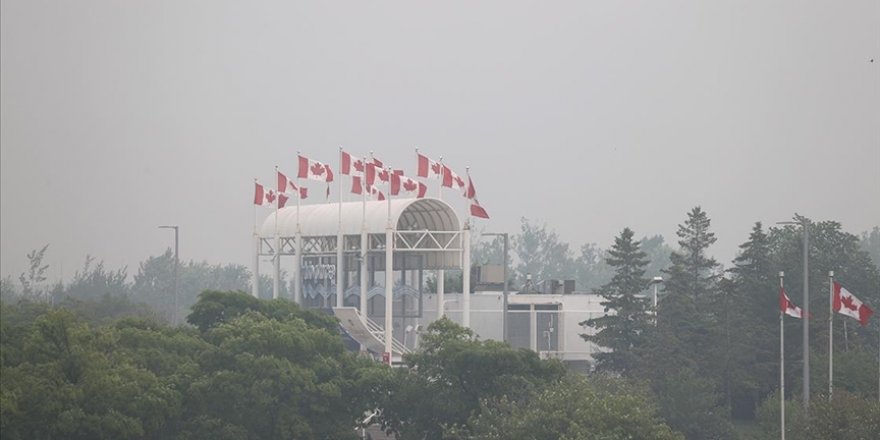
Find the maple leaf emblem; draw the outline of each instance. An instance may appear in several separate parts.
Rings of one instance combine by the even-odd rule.
[[[378,178],[382,181],[386,181],[387,183],[389,175],[387,170],[383,170],[382,172],[378,173]]]
[[[441,164],[436,162],[431,165],[431,170],[432,170],[434,174],[441,174]]]
[[[465,185],[465,184],[462,178],[458,176],[455,179],[455,183],[460,187],[464,187]]]
[[[311,166],[310,170],[313,174],[317,176],[322,176],[320,175],[324,174],[325,169],[323,165],[320,163],[316,162]]]
[[[853,302],[853,297],[851,296],[841,296],[841,304],[846,308],[853,311],[856,311],[857,309],[856,305]]]
[[[417,183],[410,179],[407,179],[405,183],[403,184],[403,188],[407,191],[415,191],[417,188]]]
[[[275,194],[273,190],[269,190],[266,194],[265,196],[266,200],[270,203],[272,203],[274,202],[276,198]]]
[[[360,172],[363,172],[364,170],[364,164],[362,160],[358,160],[354,162],[354,169]]]

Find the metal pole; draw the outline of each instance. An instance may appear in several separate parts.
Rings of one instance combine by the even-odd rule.
[[[173,283],[174,298],[173,301],[174,308],[173,321],[173,325],[177,325],[178,303],[178,298],[179,294],[178,289],[178,281],[179,259],[179,244],[178,237],[179,227],[174,225],[175,247],[175,260],[173,278],[174,276]]]
[[[466,223],[462,233],[463,250],[462,255],[462,286],[463,308],[462,326],[468,328],[470,327],[470,232],[469,225]]]
[[[508,277],[508,265],[509,237],[509,233],[503,233],[503,257],[504,259],[503,274],[504,279],[503,284],[503,311],[502,315],[503,333],[503,340],[505,343],[509,343],[508,324],[509,284]]]
[[[393,231],[389,223],[386,229],[385,257],[385,310],[384,349],[388,357],[388,364],[392,365],[393,315],[393,243],[394,239],[393,235]]]
[[[784,375],[784,311],[780,308],[779,316],[780,324],[780,413],[781,439],[785,440],[785,398]],[[779,276],[780,294],[784,286],[784,272],[780,271]]]
[[[809,257],[809,224],[807,220],[803,219],[801,224],[803,229],[803,316],[803,360],[804,364],[803,373],[803,402],[807,423],[809,420],[810,390],[810,362],[809,331],[810,304],[809,299],[809,265],[808,261]]]
[[[833,391],[833,314],[833,283],[834,271],[829,271],[828,275],[829,277],[829,367],[829,376],[828,383],[829,399],[830,401]]]
[[[344,256],[343,252],[344,246],[344,237],[342,227],[342,206],[343,202],[342,165],[342,156],[343,152],[342,147],[339,147],[339,179],[337,184],[338,188],[338,224],[336,258],[336,307],[342,307],[344,303],[343,278],[344,272]]]

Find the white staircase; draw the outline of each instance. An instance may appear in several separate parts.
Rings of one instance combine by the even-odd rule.
[[[385,341],[384,328],[361,314],[357,308],[353,307],[335,307],[333,310],[334,314],[339,320],[341,325],[350,336],[356,341],[371,351],[377,354],[382,354],[385,350]],[[411,351],[397,340],[392,337],[392,362],[399,362],[404,354]]]

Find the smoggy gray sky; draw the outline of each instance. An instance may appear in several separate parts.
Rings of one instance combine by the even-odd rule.
[[[516,1],[370,2],[97,1],[1,0],[0,112],[2,275],[24,271],[27,251],[49,243],[50,279],[69,278],[88,253],[135,274],[137,262],[172,245],[172,235],[156,225],[181,225],[181,258],[249,264],[251,248],[253,177],[270,183],[276,163],[293,175],[297,150],[335,166],[338,145],[358,154],[372,150],[389,164],[415,173],[414,145],[463,173],[469,164],[480,199],[493,218],[477,227],[515,232],[522,216],[549,224],[576,248],[589,241],[607,247],[623,227],[631,226],[639,236],[661,233],[670,241],[691,207],[702,204],[719,239],[711,251],[727,265],[755,221],[787,220],[796,212],[818,219],[834,219],[855,234],[880,224],[880,1]]]

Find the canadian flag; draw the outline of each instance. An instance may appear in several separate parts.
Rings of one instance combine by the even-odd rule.
[[[255,183],[254,203],[255,205],[262,206],[264,202],[265,198],[264,187],[255,180],[254,185]]]
[[[485,209],[480,205],[478,200],[474,197],[470,206],[470,212],[472,216],[485,219],[489,219],[489,216]]]
[[[298,177],[300,178],[325,182],[329,183],[333,181],[333,174],[329,165],[316,161],[311,160],[302,156],[298,156],[299,164],[299,168]]]
[[[295,185],[291,180],[289,183],[290,188],[294,193],[299,195],[300,199],[304,199],[308,198],[308,188],[300,186]]]
[[[281,193],[276,193],[274,190],[270,189],[267,191],[265,191],[264,196],[266,203],[271,205],[277,201],[278,205],[277,208],[283,208],[289,198],[285,194]]]
[[[377,180],[387,183],[389,182],[389,172],[385,169],[382,168],[381,162],[374,159],[374,163],[368,163],[366,166],[366,177],[365,177],[367,186],[373,186]]]
[[[476,195],[476,192],[475,187],[469,174],[468,175],[468,184],[464,194],[466,198],[471,200],[475,199]]]
[[[841,314],[857,319],[864,327],[868,322],[873,313],[872,309],[861,301],[837,282],[833,282],[833,295],[832,306],[833,310]]]
[[[341,172],[343,175],[356,176],[363,176],[365,172],[365,163],[363,159],[356,158],[352,157],[349,153],[343,151],[342,153],[341,168],[342,166]]]
[[[370,185],[367,189],[369,194],[373,197],[377,198],[377,200],[382,201],[386,200],[385,195],[375,187]]]
[[[780,288],[779,298],[780,306],[780,311],[785,313],[787,315],[797,318],[803,318],[803,312],[801,308],[793,304],[787,296],[784,288]]]
[[[448,167],[444,165],[442,168],[443,177],[442,175],[442,185],[446,187],[451,188],[456,187],[460,189],[465,189],[465,183],[464,179],[459,176],[455,173]]]
[[[417,176],[423,178],[441,179],[443,172],[443,168],[442,164],[431,159],[417,152],[418,158],[418,167]]]
[[[287,190],[288,184],[288,180],[286,176],[282,172],[278,171],[276,171],[277,177],[277,184],[276,188],[279,193],[285,192]]]
[[[427,187],[424,183],[418,182],[408,177],[404,176],[402,171],[396,170],[391,176],[391,195],[394,196],[398,195],[402,190],[410,193],[417,192],[417,198],[423,198],[427,190]]]

